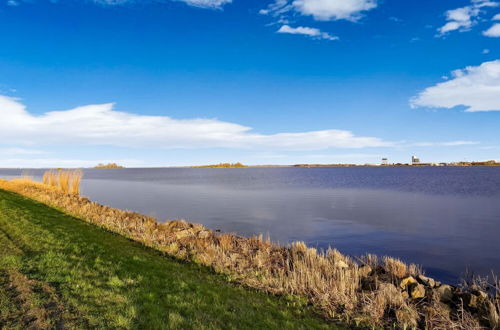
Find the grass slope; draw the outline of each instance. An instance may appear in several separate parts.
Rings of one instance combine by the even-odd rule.
[[[171,259],[141,245],[64,214],[56,210],[13,193],[0,190],[0,328],[133,328],[148,329],[175,328],[190,329],[280,328],[293,329],[330,328],[334,327],[316,316],[297,299],[279,298],[229,284],[223,276],[214,274],[207,268]]]

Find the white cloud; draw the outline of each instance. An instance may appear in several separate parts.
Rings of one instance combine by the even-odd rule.
[[[421,142],[410,144],[407,146],[414,147],[448,147],[461,146],[472,145],[476,145],[480,144],[479,142],[471,141],[452,141],[448,142]]]
[[[500,37],[500,23],[496,23],[487,30],[483,32],[484,37],[485,36],[492,37]]]
[[[291,0],[277,0],[266,9],[260,10],[261,14],[267,14],[280,15],[288,11],[292,10],[306,16],[311,16],[316,20],[322,21],[339,20],[344,19],[354,21],[360,18],[362,12],[371,10],[377,7],[377,0]]]
[[[468,31],[473,25],[477,23],[477,19],[482,12],[482,8],[487,7],[495,7],[499,4],[493,1],[483,0],[472,0],[471,5],[455,9],[449,10],[445,13],[447,22],[446,24],[438,29],[439,35],[444,35],[452,31],[458,30],[459,31]]]
[[[204,8],[218,9],[223,7],[223,6],[232,2],[232,0],[171,0],[174,1],[180,1],[185,3],[191,6],[197,7]],[[168,0],[147,0],[143,1],[137,0],[90,0],[90,1],[100,5],[109,6],[123,5],[126,4],[148,2],[164,2]],[[15,6],[19,4],[19,2],[31,2],[31,0],[8,0],[7,4],[11,6]],[[52,2],[56,2],[59,0],[52,0]],[[73,0],[76,1],[84,1],[82,0]]]
[[[445,34],[451,31],[460,30],[465,31],[469,29],[473,24],[472,19],[479,14],[479,9],[468,6],[465,7],[447,11],[446,14],[446,18],[448,22],[438,30],[440,34]]]
[[[232,0],[177,0],[184,2],[189,5],[202,8],[221,8],[223,5],[228,4],[232,2]]]
[[[210,148],[214,147],[248,149],[303,150],[317,150],[331,148],[355,148],[391,146],[392,143],[373,137],[356,136],[349,131],[333,129],[293,133],[261,134],[253,132],[251,128],[237,124],[213,119],[175,119],[165,116],[149,116],[129,113],[114,110],[113,104],[90,105],[64,111],[55,111],[36,116],[27,112],[24,105],[11,97],[0,96],[0,141],[5,144],[20,145],[105,145],[133,147],[186,148]]]
[[[485,62],[478,66],[469,66],[462,70],[457,70],[453,72],[450,80],[425,89],[417,96],[411,99],[410,103],[412,107],[453,108],[457,106],[465,106],[467,112],[488,111],[500,111],[500,60]]]
[[[100,4],[113,6],[114,5],[124,5],[122,4],[133,2],[133,0],[92,0],[96,3]]]
[[[323,159],[322,161],[324,161],[324,159],[337,160],[354,159],[378,159],[382,157],[380,154],[376,154],[356,153],[351,153],[349,154],[308,154],[301,156],[304,158]]]
[[[497,7],[499,2],[487,0],[472,0],[471,2],[473,6],[478,8],[489,7]]]
[[[275,0],[275,2],[271,3],[266,9],[262,9],[258,12],[263,15],[267,15],[272,13],[274,15],[278,15],[290,10],[289,0]]]
[[[115,162],[123,166],[130,167],[141,167],[146,165],[145,163],[139,160],[131,159],[97,159],[93,160],[83,159],[73,159],[51,158],[12,158],[4,159],[0,158],[0,167],[5,168],[70,168],[89,167],[93,167],[100,163],[108,163]]]
[[[300,27],[291,27],[288,25],[284,25],[277,31],[277,33],[294,34],[305,35],[314,38],[324,39],[331,40],[338,40],[339,38],[335,36],[333,36],[316,28],[306,27],[298,26]]]
[[[0,148],[0,155],[29,155],[44,154],[47,152],[40,150],[29,149],[19,148]]]
[[[500,20],[500,14],[496,14],[492,19],[494,21]]]
[[[442,35],[447,33],[451,31],[457,30],[461,28],[465,28],[465,29],[469,28],[472,24],[473,23],[469,20],[470,21],[460,22],[454,21],[446,23],[446,24],[439,29],[440,34]]]
[[[394,22],[399,23],[403,22],[403,20],[397,17],[392,16],[388,18],[390,19],[389,20],[393,21]]]
[[[367,11],[376,8],[377,4],[375,0],[293,0],[293,5],[296,10],[304,15],[310,15],[319,20],[340,20],[338,19],[356,20],[359,16],[360,12]]]

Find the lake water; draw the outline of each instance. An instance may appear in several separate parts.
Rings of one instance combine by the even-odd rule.
[[[180,218],[205,225],[210,228],[248,236],[262,233],[283,244],[299,240],[320,248],[334,247],[349,255],[361,255],[367,253],[392,256],[423,265],[427,274],[443,281],[456,282],[467,269],[477,274],[488,275],[493,271],[500,275],[500,168],[486,167],[383,167],[351,167],[347,168],[255,168],[233,169],[189,169],[185,168],[151,169],[85,170],[81,193],[100,203],[153,216],[161,221]],[[0,177],[9,178],[20,174],[22,170],[0,170]],[[39,177],[43,170],[30,170],[31,174]]]

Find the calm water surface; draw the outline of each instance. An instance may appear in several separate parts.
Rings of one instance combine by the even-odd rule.
[[[131,210],[157,217],[161,221],[181,218],[227,232],[249,235],[262,233],[281,243],[301,240],[320,248],[334,247],[347,254],[360,255],[368,252],[399,257],[406,261],[423,265],[427,274],[445,281],[456,282],[466,269],[484,275],[494,272],[500,275],[500,168],[486,167],[462,168],[458,167],[380,168],[351,167],[347,168],[256,168],[234,169],[149,169],[85,170],[82,193],[94,200],[114,207]],[[0,177],[7,178],[21,174],[21,170],[0,170]],[[40,176],[43,171],[30,169],[31,175]]]

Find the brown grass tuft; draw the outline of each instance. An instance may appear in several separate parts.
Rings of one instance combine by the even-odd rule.
[[[80,170],[51,170],[44,172],[42,180],[43,184],[56,188],[62,191],[62,192],[77,195],[80,193],[80,188],[81,180],[83,176],[83,172]]]
[[[401,278],[405,277],[408,273],[408,266],[400,260],[395,258],[384,256],[383,259],[383,264],[386,271],[397,278]]]

